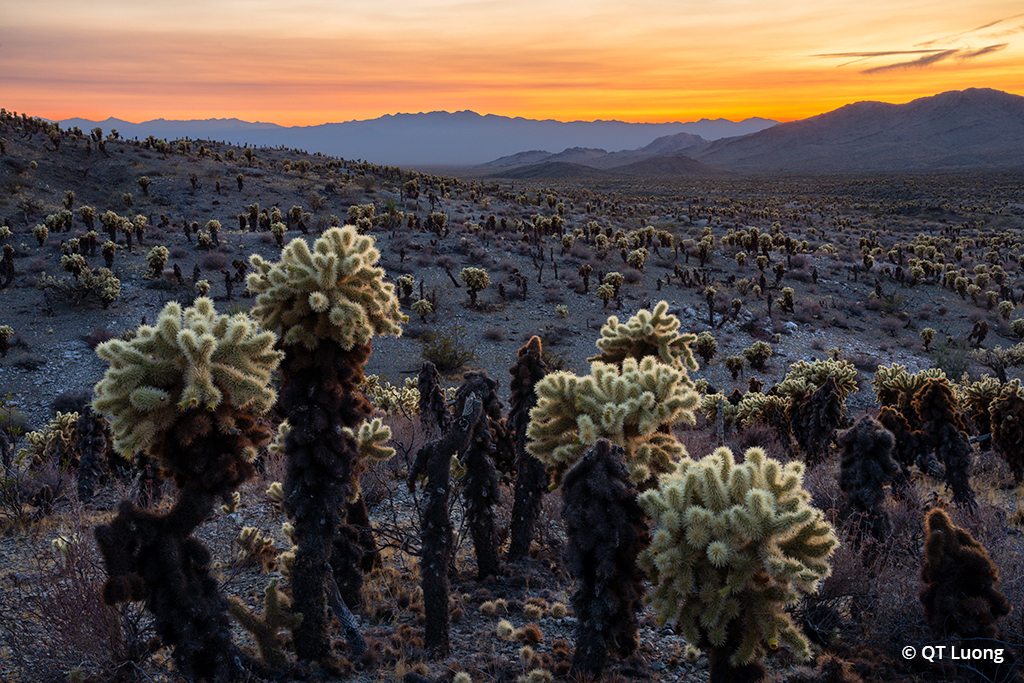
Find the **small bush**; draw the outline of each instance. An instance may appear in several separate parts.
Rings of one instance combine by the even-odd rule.
[[[506,340],[506,332],[504,328],[496,326],[486,329],[483,333],[483,338],[490,341],[499,342]]]
[[[228,258],[225,254],[218,252],[210,252],[203,256],[200,263],[201,267],[204,271],[219,271],[227,268],[229,264]]]
[[[88,347],[93,350],[101,343],[109,340],[117,336],[104,327],[97,327],[84,337]]]
[[[466,346],[466,331],[459,323],[444,329],[424,334],[420,339],[422,346],[422,359],[432,361],[440,373],[447,375],[456,374],[476,362],[477,356],[474,350]]]

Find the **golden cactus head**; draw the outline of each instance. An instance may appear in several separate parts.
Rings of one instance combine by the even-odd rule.
[[[721,646],[732,637],[739,637],[740,645],[730,658],[734,666],[755,660],[776,643],[787,643],[801,659],[810,657],[809,645],[784,608],[798,600],[796,589],[812,592],[831,571],[827,560],[839,542],[821,511],[809,505],[810,495],[802,486],[803,464],[794,461],[784,465],[766,456],[760,448],[747,449],[743,463],[737,464],[730,449],[724,447],[698,461],[684,458],[673,474],[660,477],[659,486],[640,495],[640,504],[657,524],[650,547],[641,554],[638,562],[654,583],[651,604],[662,623],[669,622],[691,642]]]
[[[375,265],[380,255],[371,236],[360,235],[352,225],[328,230],[314,242],[312,253],[303,238],[292,239],[284,248],[279,262],[271,263],[254,254],[249,259],[256,272],[248,276],[248,289],[259,294],[252,314],[268,329],[280,330],[285,345],[301,344],[312,351],[323,340],[333,340],[347,351],[358,345],[368,345],[375,335],[389,334],[399,336],[405,318],[400,311],[393,284],[385,282],[383,269]]]
[[[641,309],[625,323],[621,324],[616,316],[610,316],[601,331],[601,338],[595,343],[602,353],[588,360],[621,365],[624,358],[631,357],[638,361],[647,356],[657,357],[663,363],[674,366],[686,374],[687,369],[696,371],[697,365],[689,346],[697,336],[679,333],[680,322],[677,317],[668,313],[669,305],[664,299],[656,305],[652,311]]]
[[[700,400],[682,370],[649,356],[640,361],[626,356],[621,366],[600,362],[591,363],[591,375],[581,377],[565,372],[551,373],[535,384],[538,403],[530,412],[530,421],[527,428],[528,452],[545,464],[558,483],[563,475],[600,437],[624,448],[626,464],[631,481],[638,485],[659,474],[672,471],[675,461],[686,455],[685,447],[665,428],[684,421],[692,424]]]
[[[193,305],[183,311],[177,302],[167,303],[154,326],[142,325],[131,340],[111,340],[98,346],[97,354],[111,365],[95,388],[94,410],[110,419],[115,449],[127,458],[148,449],[163,437],[185,411],[213,412],[223,405],[255,415],[265,412],[275,403],[276,396],[270,385],[271,376],[284,354],[274,350],[275,335],[262,330],[247,314],[219,315],[209,299],[199,297]],[[230,430],[233,426],[224,424],[218,427]]]

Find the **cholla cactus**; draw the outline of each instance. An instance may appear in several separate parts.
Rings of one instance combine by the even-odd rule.
[[[566,556],[568,567],[577,580],[577,589],[571,599],[578,621],[576,633],[576,650],[572,665],[573,672],[599,676],[609,649],[625,657],[633,653],[638,645],[637,625],[644,592],[643,572],[637,567],[637,556],[651,539],[644,513],[637,502],[635,489],[622,462],[622,449],[611,445],[605,440],[600,440],[566,473],[563,485],[563,509],[568,545]]]
[[[97,346],[97,354],[111,365],[102,380],[95,386],[94,410],[110,418],[114,449],[127,458],[147,449],[182,485],[206,469],[212,477],[227,466],[222,454],[202,454],[212,459],[206,463],[194,461],[197,440],[232,434],[239,447],[231,456],[246,465],[256,456],[256,450],[270,435],[255,423],[255,416],[271,408],[277,396],[270,386],[270,377],[283,356],[274,349],[274,335],[263,331],[246,315],[218,316],[210,300],[202,298],[183,311],[177,302],[167,303],[154,326],[141,326],[132,341],[112,340]]]
[[[529,452],[542,461],[559,481],[563,472],[580,458],[598,438],[605,438],[625,449],[626,464],[633,482],[639,485],[657,474],[673,471],[674,462],[685,455],[685,448],[662,427],[684,421],[692,424],[699,398],[682,370],[648,356],[639,362],[631,357],[623,358],[622,367],[599,361],[592,362],[590,376],[579,377],[567,372],[552,373],[535,385],[539,403],[531,410],[531,421],[527,430]]]
[[[472,307],[476,307],[478,293],[489,286],[490,280],[488,273],[483,268],[467,267],[460,272],[459,279],[463,281],[467,286]]]
[[[508,557],[510,562],[520,559],[528,553],[533,536],[534,525],[540,511],[541,499],[548,485],[548,480],[543,463],[529,454],[526,449],[527,440],[526,435],[530,418],[529,412],[537,403],[536,385],[549,371],[542,357],[542,347],[540,337],[534,336],[518,351],[516,364],[508,370],[512,374],[510,407],[507,421],[508,427],[515,444],[516,483],[510,530]]]
[[[932,631],[943,638],[954,635],[966,638],[996,638],[999,632],[996,620],[1010,612],[1011,607],[1006,598],[995,586],[999,581],[998,569],[985,548],[965,530],[954,525],[944,510],[936,508],[929,513],[925,523],[924,563],[920,574],[925,587],[919,596]]]
[[[839,433],[837,440],[842,450],[841,471],[839,480],[840,488],[846,495],[846,513],[862,517],[857,532],[866,532],[881,542],[888,534],[891,528],[888,516],[882,507],[885,497],[884,487],[899,473],[899,467],[892,457],[896,438],[875,419],[865,415],[851,428]]]
[[[820,388],[830,377],[834,382],[840,395],[841,405],[844,409],[847,397],[858,390],[857,379],[858,372],[853,364],[843,360],[815,360],[810,363],[806,361],[799,361],[791,365],[784,379],[778,386],[778,393],[792,398],[801,397]]]
[[[433,305],[428,299],[419,299],[411,305],[411,310],[415,313],[420,316],[423,323],[426,323],[426,316],[432,312],[433,312]]]
[[[19,454],[19,458],[29,458],[36,465],[55,460],[62,467],[77,466],[79,459],[77,425],[79,413],[75,412],[67,413],[57,412],[56,416],[41,430],[30,432],[25,435],[26,447]]]
[[[841,394],[833,377],[829,377],[822,386],[801,396],[793,395],[786,412],[794,435],[805,455],[808,465],[819,463],[827,459],[829,446],[837,429],[841,424],[843,417]]]
[[[997,399],[991,402],[990,411],[993,444],[1011,467],[1016,483],[1020,484],[1024,478],[1024,398],[1021,394],[1020,380],[1014,380],[1002,388]]]
[[[587,360],[621,365],[625,358],[641,359],[647,356],[655,357],[665,364],[676,367],[685,375],[687,369],[696,370],[697,366],[689,346],[697,337],[691,334],[679,333],[680,322],[677,317],[668,313],[669,304],[661,300],[652,311],[640,310],[624,324],[620,324],[617,316],[610,316],[601,330],[601,336],[596,343],[601,353]]]
[[[967,383],[962,380],[953,387],[957,403],[971,420],[977,433],[983,434],[989,433],[994,429],[990,414],[990,408],[992,404],[1001,394],[1004,385],[997,379],[984,374],[977,382]]]
[[[111,365],[96,387],[93,409],[110,417],[115,449],[128,458],[142,451],[171,472],[183,492],[167,515],[155,515],[123,502],[116,518],[95,530],[108,574],[103,597],[108,604],[144,598],[155,616],[157,634],[174,648],[174,659],[186,677],[225,680],[241,678],[253,663],[232,644],[226,603],[209,571],[210,552],[190,534],[213,511],[215,496],[225,497],[252,472],[251,462],[258,448],[269,439],[269,431],[255,419],[276,400],[268,381],[283,355],[273,350],[275,335],[261,331],[247,315],[219,316],[208,299],[201,299],[183,312],[175,301],[164,307],[155,326],[141,326],[132,341],[112,340],[97,346],[97,354]]]
[[[375,335],[400,335],[403,318],[394,295],[394,285],[385,282],[383,269],[374,266],[380,256],[370,237],[359,235],[352,226],[329,229],[314,243],[312,254],[304,240],[295,238],[283,249],[280,263],[272,264],[253,254],[249,260],[256,272],[249,275],[247,281],[249,290],[258,294],[253,314],[266,328],[284,330],[282,341],[285,345],[301,344],[313,350],[324,340],[330,339],[346,350],[369,343]]]
[[[146,275],[147,278],[152,279],[160,276],[169,258],[169,250],[164,246],[155,246],[150,251],[146,257],[148,268]]]
[[[908,418],[912,417],[911,403],[915,395],[923,386],[928,379],[946,379],[945,372],[939,368],[932,368],[923,370],[916,373],[909,373],[904,365],[894,364],[890,366],[879,366],[872,381],[879,404],[896,408]]]
[[[14,331],[12,327],[8,325],[0,325],[0,357],[6,358],[9,350],[9,340],[14,335]]]
[[[693,350],[701,359],[706,366],[717,351],[718,345],[712,334],[705,330],[698,335],[693,343]]]
[[[394,385],[376,375],[371,375],[366,378],[363,390],[369,400],[379,409],[389,414],[399,412],[409,415],[418,413],[420,394],[416,378],[408,377],[402,386]]]
[[[929,449],[933,449],[945,468],[945,481],[952,491],[954,502],[971,508],[975,507],[974,493],[970,486],[969,475],[972,448],[967,435],[967,427],[963,415],[959,410],[951,387],[945,379],[930,378],[926,380],[914,396],[912,405],[923,433],[927,439]]]
[[[753,369],[758,370],[764,370],[766,364],[773,352],[771,347],[767,342],[761,341],[756,341],[751,346],[743,350],[743,355]]]
[[[358,496],[357,480],[366,465],[356,431],[373,410],[359,388],[364,383],[363,367],[371,352],[371,340],[376,334],[400,334],[403,319],[391,284],[385,282],[383,269],[374,265],[380,256],[370,237],[359,235],[354,227],[328,229],[314,244],[312,253],[303,239],[294,239],[282,250],[281,261],[272,265],[254,254],[250,260],[256,272],[248,276],[248,288],[259,295],[253,312],[268,328],[280,330],[285,349],[280,406],[293,428],[285,438],[288,474],[284,489],[284,507],[294,522],[297,547],[292,573],[293,599],[304,618],[294,633],[297,653],[302,660],[323,661],[331,655],[326,629],[325,567],[329,566],[345,600],[357,601],[363,573],[376,561],[372,533],[364,500]]]
[[[730,449],[722,447],[699,461],[683,459],[675,473],[660,478],[658,488],[640,495],[640,503],[657,525],[650,548],[640,555],[640,563],[653,581],[652,605],[661,623],[669,623],[690,641],[710,650],[711,681],[723,680],[733,666],[763,671],[755,661],[768,649],[785,642],[803,659],[810,657],[809,645],[784,609],[798,599],[797,589],[811,593],[831,571],[827,559],[839,543],[821,511],[809,506],[810,494],[801,487],[804,467],[799,461],[782,465],[757,448],[747,450],[743,464],[737,464]]]
[[[264,662],[274,669],[281,669],[286,663],[283,641],[279,634],[281,628],[294,629],[300,622],[303,615],[293,613],[287,596],[278,591],[278,578],[270,580],[265,590],[264,609],[262,617],[256,615],[240,598],[233,596],[229,597],[231,613],[243,628],[252,635],[258,646]]]

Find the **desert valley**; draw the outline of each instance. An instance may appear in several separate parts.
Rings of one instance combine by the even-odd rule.
[[[0,679],[15,682],[351,680],[540,683],[548,681],[1022,681],[1024,673],[1024,96],[973,88],[898,105],[863,101],[799,121],[707,121],[664,128],[609,122],[567,124],[438,112],[306,129],[223,122],[60,122],[0,109],[0,610]],[[355,158],[335,156],[348,135],[364,144]]]

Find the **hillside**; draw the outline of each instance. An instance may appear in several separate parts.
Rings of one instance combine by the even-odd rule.
[[[916,171],[961,168],[1024,168],[1024,97],[993,90],[971,89],[949,92],[899,105],[876,102],[860,102],[808,119],[786,123],[758,133],[711,142],[702,149],[689,149],[690,156],[706,164],[727,170],[749,172],[823,172]]]
[[[510,417],[512,366],[529,338],[539,336],[546,370],[601,377],[603,397],[582,380],[556,413],[561,445],[579,447],[585,430],[619,430],[631,444],[678,447],[699,460],[724,443],[740,456],[754,445],[800,472],[808,498],[838,535],[830,576],[786,611],[815,641],[816,662],[800,667],[789,644],[766,648],[760,660],[779,683],[820,680],[839,667],[882,683],[961,683],[969,673],[963,663],[903,656],[908,644],[961,642],[932,632],[920,596],[924,513],[940,506],[988,549],[1009,603],[1024,604],[1024,490],[1014,475],[1016,449],[1001,450],[981,436],[993,427],[988,404],[1024,375],[1024,171],[775,175],[713,174],[685,155],[651,157],[639,176],[559,162],[531,164],[538,177],[481,181],[271,147],[239,147],[208,140],[132,140],[0,114],[0,327],[9,326],[0,355],[0,678],[11,683],[67,680],[183,683],[182,657],[153,615],[187,607],[200,592],[212,617],[195,626],[223,628],[222,645],[250,683],[286,680],[427,683],[579,683],[571,662],[598,630],[587,620],[586,575],[567,553],[609,519],[607,508],[635,500],[618,461],[577,505],[593,516],[562,517],[571,470],[556,488],[538,476],[539,513],[522,558],[508,559],[517,479],[527,480]],[[383,284],[397,285],[402,335],[373,338],[370,360],[327,344],[292,367],[288,386],[278,371],[266,382],[285,398],[255,421],[207,413],[156,391],[131,392],[128,405],[193,412],[172,435],[185,449],[162,449],[192,481],[231,466],[232,483],[182,491],[136,452],[130,461],[111,450],[102,420],[42,432],[57,411],[84,410],[108,365],[94,350],[104,339],[129,338],[173,301],[190,306],[204,291],[220,313],[250,313],[256,301],[245,285],[253,253],[274,263],[290,240],[312,241],[343,222],[372,239]],[[394,456],[381,463],[359,455],[358,495],[338,506],[330,578],[327,658],[299,662],[293,629],[265,596],[270,582],[290,596],[295,583],[289,512],[317,497],[274,498],[301,453],[325,459],[321,440],[285,439],[285,454],[262,447],[251,466],[225,451],[241,434],[277,433],[286,402],[305,410],[322,433],[344,434],[329,407],[336,400],[349,417],[363,392],[390,433]],[[603,679],[623,683],[696,683],[708,680],[711,657],[677,629],[659,625],[658,605],[639,599],[628,604],[628,652],[602,650]],[[426,486],[414,468],[434,429],[419,412],[417,377],[426,358],[439,366],[447,396],[482,370],[496,383],[485,412],[454,414],[467,442],[461,460],[437,446]],[[847,453],[845,431],[864,414],[877,415],[883,402],[907,423],[902,446],[856,497],[839,486],[867,453],[888,452],[884,435]],[[651,577],[632,574],[648,519],[635,515],[636,545],[608,534],[607,547],[637,590],[654,593]],[[652,373],[634,381],[612,365],[590,365],[602,335],[614,337]],[[432,574],[425,546],[442,525],[424,517],[439,508],[452,524],[453,559]],[[132,515],[119,529],[112,562],[99,556],[95,528]],[[425,642],[437,614],[449,618],[451,652],[440,654]],[[225,613],[228,596],[254,612],[260,643]],[[202,367],[207,340],[161,325]],[[999,620],[1001,644],[1024,649],[1015,614]],[[315,258],[323,272],[358,265],[360,279],[374,276],[345,256]],[[201,501],[211,513],[165,516],[179,499]],[[162,534],[185,515],[196,532],[165,545]],[[358,618],[354,629],[367,643],[360,655],[333,590]],[[428,579],[449,578],[445,599],[430,602]],[[481,579],[482,546],[493,542],[496,567]],[[284,277],[293,291],[307,264],[299,257]],[[439,480],[450,467],[452,497],[439,506]],[[665,318],[648,330],[642,319],[663,300]],[[366,310],[347,304],[332,309],[351,323]],[[219,366],[207,373],[228,387],[238,376]],[[700,594],[717,601],[722,592],[701,576]],[[154,376],[192,371],[156,361]],[[360,372],[370,376],[357,392],[342,384]],[[194,463],[193,435],[211,447]],[[688,333],[696,365],[682,370]],[[656,430],[642,434],[638,420],[654,416]],[[1017,674],[1020,661],[1007,657],[1002,673]],[[493,520],[493,533],[475,533],[480,519]],[[927,394],[930,423],[916,412]],[[621,493],[606,506],[608,481]],[[757,509],[773,497],[747,495]],[[278,652],[281,668],[261,667]],[[924,382],[925,368],[946,377]],[[562,419],[574,409],[589,420]],[[618,595],[626,581],[602,588]]]

